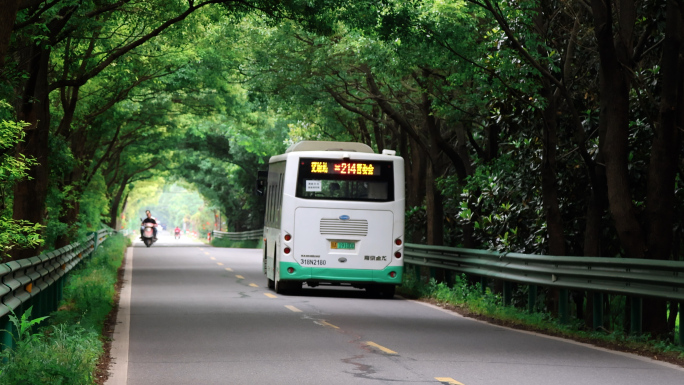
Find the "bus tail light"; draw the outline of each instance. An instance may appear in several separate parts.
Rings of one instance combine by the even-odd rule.
[[[292,267],[288,267],[287,270],[287,272],[291,274],[294,273],[294,268]]]
[[[284,236],[284,240],[286,241],[290,241],[292,238],[290,234],[285,234]]]
[[[291,250],[289,247],[285,247],[284,249],[284,253],[287,254],[289,254]]]
[[[395,252],[394,256],[397,258],[401,258],[402,254],[401,256],[401,252],[397,251],[398,252]]]
[[[397,275],[397,273],[393,271],[389,273],[389,274],[391,278],[395,278]]]
[[[400,238],[396,238],[398,239],[395,239],[395,244],[398,246],[402,245],[402,240]]]

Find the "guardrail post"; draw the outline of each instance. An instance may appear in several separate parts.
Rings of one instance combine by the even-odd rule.
[[[630,330],[632,334],[642,334],[642,316],[643,302],[642,298],[636,297],[630,297],[630,316]]]
[[[413,265],[413,269],[414,277],[417,283],[421,283],[421,269],[419,265]]]
[[[504,306],[510,306],[512,301],[512,283],[509,281],[504,281],[503,284],[503,300]]]
[[[436,279],[437,273],[437,268],[433,267],[430,267],[429,270],[430,279]]]
[[[448,287],[452,288],[454,286],[454,282],[455,272],[454,272],[450,270],[446,270],[444,271],[445,277],[445,281]]]
[[[528,290],[528,312],[533,314],[536,310],[537,292],[537,285],[529,285]]]
[[[596,330],[603,327],[603,297],[603,293],[597,292],[593,292],[593,329]]]
[[[485,295],[486,294],[487,286],[487,277],[483,276],[480,277],[480,281],[481,287],[482,295]]]
[[[60,279],[59,277],[54,283],[53,286],[54,286],[52,294],[53,294],[53,297],[54,305],[53,307],[56,311],[59,307],[60,301],[61,301],[59,289]]]
[[[57,287],[57,293],[58,291],[57,297],[58,299],[58,303],[62,301],[63,297],[63,293],[64,283],[65,276],[61,276],[63,277],[60,277],[58,286]]]
[[[34,318],[36,318],[44,316],[47,314],[46,309],[45,299],[46,299],[43,291],[42,291],[37,294],[37,295],[35,299],[36,305],[38,309],[37,308],[37,313]]]
[[[1,346],[0,347],[0,351],[4,351],[6,349],[13,349],[14,345],[14,335],[16,332],[14,328],[14,324],[10,321],[9,316],[5,315],[7,316],[1,318],[2,322],[0,324],[2,331],[0,332],[1,338],[0,342]]]
[[[97,232],[91,232],[87,234],[94,236],[93,237],[93,251],[96,250],[99,244],[99,237]]]
[[[54,281],[53,283],[49,285],[46,289],[45,295],[46,299],[46,303],[48,314],[52,312],[57,308],[54,304]]]
[[[569,321],[569,293],[568,289],[559,289],[559,300],[558,307],[560,322],[564,324]]]

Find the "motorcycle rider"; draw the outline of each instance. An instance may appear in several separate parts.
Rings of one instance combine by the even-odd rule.
[[[151,216],[151,212],[148,210],[146,210],[146,215],[147,217],[142,221],[141,226],[141,237],[142,239],[143,235],[145,223],[149,223],[153,224],[153,239],[157,241],[157,224],[155,219]]]
[[[176,227],[174,230],[175,238],[180,238],[181,229],[177,226]]]

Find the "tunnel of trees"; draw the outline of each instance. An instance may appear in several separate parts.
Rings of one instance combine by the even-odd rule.
[[[329,0],[1,0],[0,43],[0,258],[23,258],[66,245],[103,224],[121,228],[121,214],[139,187],[159,180],[192,188],[203,197],[207,209],[224,219],[228,231],[259,229],[263,221],[263,202],[252,193],[257,171],[266,169],[267,159],[298,140],[362,141],[377,150],[394,149],[406,160],[407,236],[410,242],[541,254],[684,260],[681,134],[684,121],[684,3],[680,0],[520,0],[403,1]],[[675,322],[664,301],[644,301],[644,329],[659,336],[672,332]]]

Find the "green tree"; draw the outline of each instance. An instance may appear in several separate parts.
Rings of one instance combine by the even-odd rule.
[[[33,247],[41,245],[43,241],[39,235],[41,225],[27,221],[12,219],[10,207],[11,195],[10,191],[13,185],[17,181],[27,177],[27,169],[34,164],[34,160],[21,154],[15,155],[12,152],[13,147],[24,139],[25,133],[24,129],[28,124],[11,120],[9,110],[11,106],[3,100],[0,103],[0,227],[0,261],[4,261],[9,253],[16,248]]]

